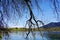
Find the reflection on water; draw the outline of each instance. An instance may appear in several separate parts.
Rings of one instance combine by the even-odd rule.
[[[0,32],[0,40],[60,40],[60,32],[48,32],[44,31],[46,32],[42,32],[41,33],[38,31],[33,32],[29,34],[27,38],[25,38],[26,36],[26,32],[22,32],[16,31],[18,32],[15,31],[13,32]],[[42,35],[40,34],[42,33]]]

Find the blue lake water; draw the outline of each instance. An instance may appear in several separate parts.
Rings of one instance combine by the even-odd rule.
[[[0,33],[0,40],[60,40],[60,32],[45,32],[47,31],[43,32],[36,31],[34,32],[30,32],[30,33],[26,39],[26,35],[27,37],[26,33],[28,32],[22,32],[16,31],[14,32],[7,32],[9,33],[4,32]]]

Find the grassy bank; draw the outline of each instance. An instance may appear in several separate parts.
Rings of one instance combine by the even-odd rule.
[[[33,31],[60,31],[60,27],[54,27],[50,28],[39,28],[40,29],[38,30],[38,28],[33,28],[31,30]],[[0,29],[0,31],[28,31],[29,29],[30,28],[4,28]]]

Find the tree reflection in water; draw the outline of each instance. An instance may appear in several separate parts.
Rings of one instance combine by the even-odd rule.
[[[9,32],[7,31],[5,32],[3,32],[3,36],[5,40],[10,40],[9,36]]]
[[[0,30],[0,40],[2,40],[2,32]]]
[[[44,40],[42,37],[44,36],[38,31],[31,31],[30,33],[26,38],[26,40],[37,40],[37,37],[40,36],[42,40]]]
[[[58,32],[46,32],[44,36],[45,38],[46,36],[47,40],[60,40],[60,33]]]
[[[36,35],[35,37],[36,33],[34,32],[29,33],[32,35],[30,36],[29,34],[26,38],[26,40],[30,40],[31,39],[36,40]]]
[[[39,33],[41,32],[37,31],[30,32],[30,33],[26,39],[23,39],[26,37],[26,33],[25,35],[26,31],[24,32],[22,32],[18,31],[20,32],[15,33],[17,32],[11,32],[13,33],[8,32],[4,32],[0,33],[0,40],[54,40],[60,40],[60,34],[52,34],[50,32],[45,32],[47,31],[43,32]],[[42,33],[43,37],[43,39],[42,38],[41,33]],[[49,33],[51,34],[47,34]]]
[[[51,38],[48,40],[60,40],[60,34],[48,34],[48,38]]]
[[[12,38],[10,34],[10,32],[2,32],[0,37],[2,38],[0,40],[13,40],[10,38]],[[31,40],[36,40],[36,38],[37,32],[31,32],[26,39],[26,40],[28,40],[33,39]],[[23,33],[26,37],[25,32],[16,32],[18,33],[14,32],[15,33],[23,37],[24,38]],[[13,34],[12,33],[12,35],[13,35]],[[15,35],[15,34],[14,33],[14,35]],[[24,39],[24,40],[25,40],[25,39]]]

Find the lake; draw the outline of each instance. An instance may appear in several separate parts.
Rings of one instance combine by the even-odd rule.
[[[37,31],[31,32],[30,32],[28,36],[26,34],[27,33],[29,32],[16,31],[13,32],[0,32],[0,40],[60,40],[60,32],[59,31],[57,32],[53,31],[55,32],[46,32],[48,31],[42,32]],[[27,37],[26,39],[26,35]]]

